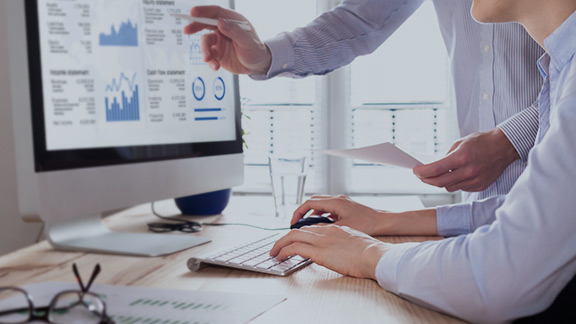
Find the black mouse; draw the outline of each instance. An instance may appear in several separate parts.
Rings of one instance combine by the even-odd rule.
[[[298,229],[304,226],[315,225],[313,224],[324,223],[333,223],[335,222],[332,218],[324,216],[312,215],[311,216],[298,220],[296,223],[290,226],[290,229]]]

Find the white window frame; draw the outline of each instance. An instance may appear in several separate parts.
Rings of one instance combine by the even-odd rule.
[[[314,104],[318,110],[318,118],[316,122],[324,134],[320,145],[326,148],[352,147],[352,117],[353,109],[350,96],[351,74],[351,66],[347,65],[328,74],[316,78],[316,100]],[[316,156],[316,164],[322,180],[318,185],[319,193],[328,194],[351,194],[350,176],[353,160],[329,156]],[[425,193],[421,192],[391,193],[381,193],[377,195],[388,195],[419,194],[423,197],[444,203],[450,203],[459,201],[459,195],[440,190],[436,192],[432,191]],[[335,8],[341,1],[337,0],[317,0],[317,15]],[[257,192],[266,193],[260,188],[241,188],[240,192],[249,193]],[[456,137],[457,130],[456,128],[450,132]],[[444,103],[451,107],[454,101]],[[448,113],[453,116],[454,108],[448,108],[453,110]],[[451,93],[450,98],[454,98]]]

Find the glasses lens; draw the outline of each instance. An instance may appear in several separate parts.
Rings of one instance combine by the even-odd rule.
[[[82,294],[79,292],[65,292],[58,295],[52,304],[49,315],[49,320],[54,323],[84,323],[88,324],[93,323],[100,323],[100,321],[103,317],[105,308],[103,301],[96,295],[89,293]]]
[[[161,233],[174,231],[175,229],[171,227],[171,224],[155,223],[150,223],[149,225],[148,223],[149,230],[153,232]]]
[[[27,321],[30,317],[30,305],[28,300],[24,292],[16,289],[10,288],[0,288],[0,323],[22,323]]]

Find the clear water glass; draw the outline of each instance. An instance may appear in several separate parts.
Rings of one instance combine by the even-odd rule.
[[[306,157],[283,157],[271,156],[269,159],[269,167],[272,186],[272,191],[275,204],[275,213],[276,217],[291,217],[296,208],[301,205],[304,193],[306,178]]]

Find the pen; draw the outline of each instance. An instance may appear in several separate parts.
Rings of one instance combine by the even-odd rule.
[[[193,22],[196,22],[208,25],[214,26],[218,26],[218,19],[208,18],[198,17],[194,17],[189,15],[179,14],[170,14],[174,17],[186,20]],[[251,26],[247,23],[248,22],[236,20],[223,18],[226,20],[233,23],[237,24],[242,29],[246,31],[251,31]]]

